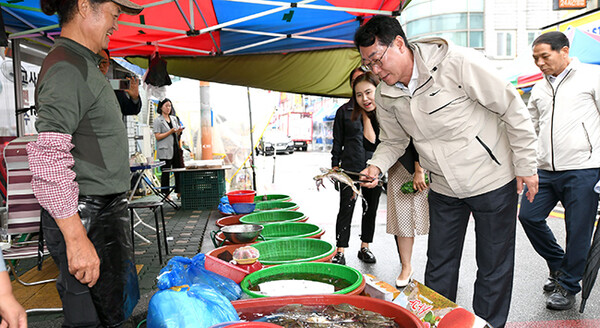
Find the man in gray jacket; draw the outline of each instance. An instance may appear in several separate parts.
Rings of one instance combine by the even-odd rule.
[[[504,327],[508,315],[512,289],[518,192],[522,190],[523,182],[529,186],[528,199],[532,202],[537,190],[535,133],[526,107],[510,83],[498,77],[483,56],[473,50],[452,45],[439,37],[409,44],[398,21],[392,17],[375,16],[355,33],[355,44],[359,49],[364,64],[380,77],[383,82],[378,86],[375,97],[381,142],[364,172],[375,180],[366,186],[374,186],[380,173],[385,171],[403,155],[411,136],[419,156],[421,166],[430,172],[431,189],[429,193],[430,229],[425,284],[455,302],[456,298],[459,268],[467,225],[471,214],[475,220],[478,271],[473,301],[473,311],[497,328]]]
[[[551,293],[546,302],[547,309],[565,310],[573,307],[576,295],[581,289],[579,283],[582,278],[597,211],[599,195],[592,190],[600,176],[600,84],[600,66],[583,64],[576,58],[569,58],[569,40],[562,32],[549,32],[538,37],[533,44],[533,59],[544,75],[544,79],[535,84],[528,105],[538,137],[538,148],[537,157],[539,181],[539,192],[533,203],[522,203],[519,218],[528,237],[536,251],[545,259],[550,271],[550,276],[543,289]],[[560,199],[564,207],[567,236],[565,251],[557,242],[555,237],[545,220]]]

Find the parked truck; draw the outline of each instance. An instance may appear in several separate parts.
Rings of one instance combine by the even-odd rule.
[[[293,141],[295,150],[299,150],[306,151],[312,139],[313,129],[312,112],[289,112],[280,115],[279,117],[280,129],[289,136]]]

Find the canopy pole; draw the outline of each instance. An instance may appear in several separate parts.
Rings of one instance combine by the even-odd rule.
[[[200,15],[204,23],[205,27],[208,27],[208,24],[196,0],[193,0],[194,4]],[[221,50],[216,41],[212,33],[212,31],[210,31],[208,32],[212,40],[214,45],[217,52],[221,52]]]
[[[391,16],[395,13],[391,11],[369,9],[357,8],[343,7],[320,5],[315,5],[309,4],[303,1],[295,3],[297,8],[301,8],[322,10],[335,11],[342,11],[356,13],[361,13],[379,15],[384,15]],[[226,0],[226,1],[247,3],[267,5],[276,6],[287,6],[289,9],[291,4],[290,2],[275,1],[255,0]]]
[[[19,137],[24,136],[24,122],[23,113],[18,114],[19,109],[23,108],[23,98],[22,81],[21,66],[20,39],[11,39],[12,47],[12,53],[13,75],[13,81],[15,100],[15,112],[17,135]]]
[[[194,28],[190,23],[190,22],[186,16],[185,15],[182,8],[177,0],[173,0],[173,1],[176,5],[182,17],[185,21],[190,31],[194,29]],[[192,7],[191,9],[193,9]],[[192,11],[193,13],[193,10]]]
[[[255,164],[254,166],[255,161],[254,152],[253,131],[252,114],[251,105],[251,101],[250,90],[248,86],[247,88],[248,102],[249,118],[250,130],[249,128],[250,133],[251,149],[251,164],[253,183],[253,190],[256,191],[256,177]]]
[[[213,160],[212,133],[212,123],[210,101],[210,82],[199,81],[200,93],[200,102],[201,124],[201,149],[201,153],[199,157],[196,153],[196,159],[200,158],[203,160]],[[200,149],[197,147],[196,152]]]

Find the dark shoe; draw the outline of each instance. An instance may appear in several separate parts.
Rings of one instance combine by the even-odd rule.
[[[332,258],[331,262],[335,264],[339,264],[344,265],[346,264],[344,253],[340,252],[337,252],[333,258]]]
[[[362,247],[360,251],[358,253],[358,258],[362,261],[366,263],[376,263],[376,259],[375,257],[369,249],[365,247]]]
[[[556,283],[556,287],[554,292],[549,296],[546,302],[546,308],[554,310],[567,310],[572,308],[575,302],[575,295],[572,293],[566,290],[558,283]]]
[[[557,285],[557,279],[560,273],[559,271],[554,271],[556,272],[551,272],[548,278],[543,287],[543,290],[547,292],[553,292],[555,289]]]

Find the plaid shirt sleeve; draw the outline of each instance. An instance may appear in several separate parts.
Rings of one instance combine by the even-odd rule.
[[[30,169],[32,173],[32,189],[40,205],[48,211],[53,218],[57,219],[61,219],[69,217],[77,213],[78,209],[78,200],[79,190],[77,182],[74,182],[76,175],[72,168],[74,164],[74,160],[70,150],[75,146],[71,143],[72,135],[53,132],[43,132],[39,134],[36,142],[31,142],[27,145],[28,159]]]

